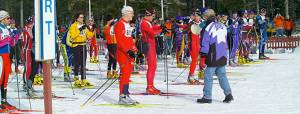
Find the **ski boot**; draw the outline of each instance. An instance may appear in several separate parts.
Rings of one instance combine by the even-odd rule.
[[[95,57],[93,63],[98,63],[100,61],[96,58]]]
[[[10,110],[8,109],[7,109],[1,105],[0,106],[0,113],[6,113]]]
[[[248,57],[246,57],[247,64],[248,63],[255,61],[254,60]]]
[[[113,73],[112,71],[107,71],[107,79],[111,79],[114,78]]]
[[[1,92],[4,92],[2,93],[1,94],[1,98],[2,96],[1,103],[1,108],[5,110],[5,109],[12,110],[16,109],[16,107],[11,105],[11,104],[7,102],[7,89],[3,88],[2,87]]]
[[[222,101],[225,103],[229,103],[235,99],[233,98],[232,94],[227,94],[229,95],[226,95],[224,100]]]
[[[94,63],[94,58],[92,56],[90,59],[90,63]]]
[[[156,95],[161,94],[161,91],[157,89],[153,86],[148,86],[146,89],[146,93],[150,95]]]
[[[79,88],[83,87],[82,82],[81,84],[81,80],[79,80],[78,76],[74,76],[74,87]]]
[[[243,57],[239,57],[238,62],[240,64],[245,64],[246,63],[244,58]]]
[[[203,104],[206,103],[212,103],[212,99],[200,98],[202,99],[197,99],[197,103]]]
[[[201,83],[200,84],[199,80],[196,79],[195,76],[189,75],[187,81],[189,85],[200,85]]]
[[[9,103],[5,100],[3,100],[2,102],[1,100],[1,105],[2,109],[7,110],[12,110],[17,109],[17,108]]]
[[[198,78],[204,80],[204,70],[202,70],[198,72]]]
[[[74,82],[74,79],[69,76],[69,74],[64,73],[64,82]]]
[[[259,59],[262,60],[268,59],[270,58],[266,56],[262,53],[259,54]]]
[[[83,79],[81,83],[82,86],[85,87],[92,87],[95,86],[91,84],[88,80],[84,79]]]
[[[119,76],[117,72],[118,71],[113,70],[112,72],[113,78],[119,78]]]
[[[33,88],[33,82],[31,80],[27,80],[26,84],[23,85],[23,88],[26,93],[27,96],[31,98],[38,96],[34,93],[36,92]]]
[[[177,68],[186,68],[188,66],[182,63],[178,63],[177,66]]]
[[[264,53],[262,56],[266,59],[270,59],[271,58],[267,57]]]
[[[42,85],[43,83],[43,81],[40,74],[37,74],[36,76],[35,74],[34,83],[32,84],[37,85]]]
[[[122,94],[119,96],[119,100],[118,104],[121,105],[135,105],[140,103],[135,100],[131,99],[129,95]]]
[[[233,60],[229,60],[229,66],[235,67],[239,65]]]

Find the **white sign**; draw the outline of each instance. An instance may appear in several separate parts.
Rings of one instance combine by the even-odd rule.
[[[55,55],[56,35],[56,31],[55,27],[56,23],[55,19],[56,15],[56,1],[54,0],[35,0],[35,46],[35,59],[38,61],[42,61],[55,59]]]

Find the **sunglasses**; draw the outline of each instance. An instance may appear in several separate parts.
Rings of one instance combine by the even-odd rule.
[[[5,19],[7,20],[11,20],[13,18],[9,17],[7,18]]]

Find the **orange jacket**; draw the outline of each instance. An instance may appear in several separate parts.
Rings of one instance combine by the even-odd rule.
[[[171,22],[167,22],[165,25],[168,30],[168,33],[166,33],[163,35],[170,37],[172,36],[172,31],[171,33],[172,26],[172,22],[170,21]]]
[[[294,26],[294,22],[290,19],[286,19],[284,22],[284,29],[287,30],[293,30]]]
[[[108,25],[107,24],[104,28],[104,36],[106,40],[106,43],[109,44],[117,44],[116,38],[113,29],[112,31],[113,28]]]
[[[276,28],[283,28],[284,17],[282,16],[278,16],[274,17],[274,20],[273,20]]]

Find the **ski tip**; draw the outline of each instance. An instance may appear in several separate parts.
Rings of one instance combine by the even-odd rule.
[[[91,104],[95,102],[93,101],[88,102]]]
[[[81,109],[85,107],[84,106],[82,103],[80,106]]]

